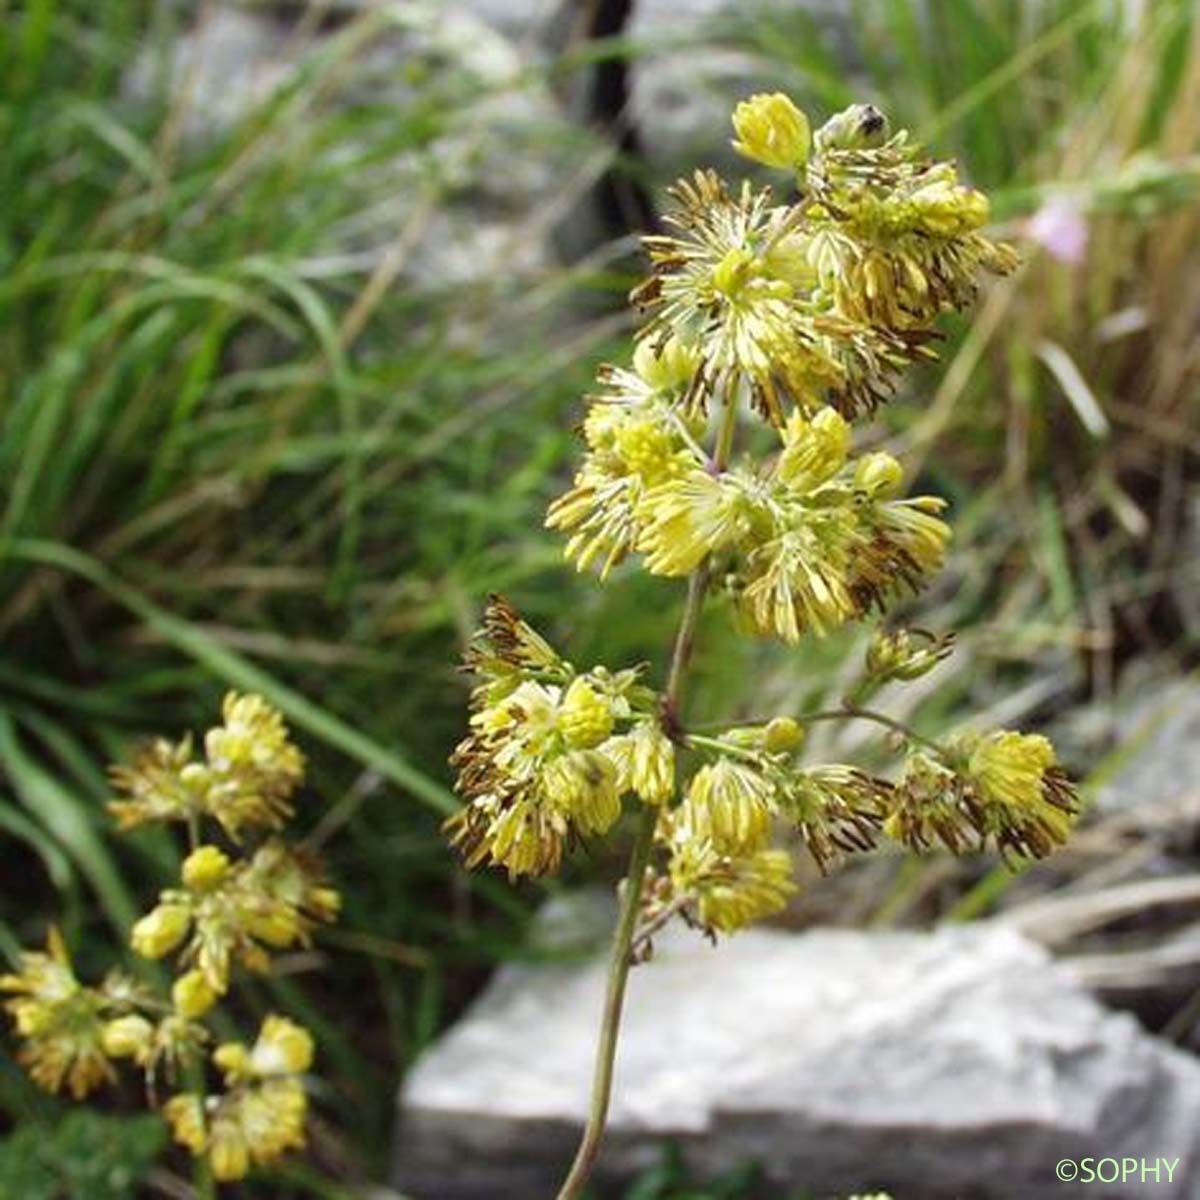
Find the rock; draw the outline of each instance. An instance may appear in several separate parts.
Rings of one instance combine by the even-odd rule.
[[[286,58],[287,30],[266,15],[220,5],[205,9],[199,23],[172,42],[165,71],[170,86],[186,89],[185,130],[189,137],[204,137],[234,125],[243,115],[267,99],[292,76],[294,65]],[[145,102],[160,84],[160,64],[157,49],[149,49],[135,62],[125,83],[126,95],[135,102]]]
[[[814,31],[831,45],[835,58],[851,64],[853,53],[845,5],[835,0],[756,0],[748,5],[744,0],[637,0],[628,32],[639,52],[634,64],[631,111],[646,157],[658,178],[668,180],[702,166],[746,170],[748,165],[731,150],[730,113],[735,103],[749,94],[774,90],[795,91],[797,80],[780,59],[756,53],[745,33],[761,20],[794,31],[798,37]]]
[[[1108,725],[1119,746],[1101,773],[1104,782],[1096,789],[1095,806],[1102,812],[1132,811],[1167,806],[1192,806],[1200,797],[1200,680],[1167,677],[1152,683],[1137,683],[1131,678],[1107,712]]]
[[[605,1181],[624,1180],[657,1161],[663,1139],[672,1138],[701,1179],[757,1160],[778,1196],[800,1186],[820,1195],[886,1189],[899,1196],[1052,1199],[1089,1195],[1087,1187],[1058,1181],[1054,1167],[1061,1158],[1178,1159],[1171,1182],[1157,1183],[1155,1196],[1193,1197],[1200,1188],[1200,1063],[1143,1032],[1130,1017],[1109,1013],[1076,987],[1042,950],[1002,926],[975,925],[925,933],[751,930],[714,949],[684,929],[661,937],[654,960],[631,976],[609,1131],[599,1165]],[[480,1200],[551,1195],[574,1151],[584,1112],[604,980],[602,958],[579,963],[504,967],[465,1017],[420,1060],[403,1086],[393,1184],[417,1200]],[[1142,1196],[1139,1184],[1106,1186],[1107,1196]]]
[[[340,19],[299,33],[298,14],[284,4],[253,12],[222,4],[206,6],[171,46],[164,64],[158,51],[149,48],[130,73],[124,90],[131,103],[145,103],[161,85],[186,91],[182,125],[191,142],[202,144],[228,131],[340,42],[347,59],[319,100],[328,110],[365,101],[392,106],[399,121],[411,120],[418,129],[431,124],[430,97],[442,97],[435,137],[402,154],[367,163],[362,186],[372,188],[362,223],[341,224],[329,253],[352,252],[367,261],[383,259],[401,232],[403,278],[422,287],[512,290],[517,283],[542,278],[559,265],[554,229],[570,202],[573,183],[596,153],[595,139],[577,128],[531,65],[533,59],[494,24],[471,10],[490,6],[418,0],[372,7],[376,23],[359,40],[347,39],[347,22],[366,4],[341,0],[330,11]],[[355,146],[330,146],[328,155],[354,162]]]

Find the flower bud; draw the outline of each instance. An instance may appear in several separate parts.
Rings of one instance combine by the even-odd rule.
[[[903,473],[901,466],[895,458],[885,452],[875,452],[863,456],[857,463],[854,476],[854,484],[857,489],[868,492],[875,497],[886,498],[896,494],[902,481]]]
[[[887,117],[871,104],[854,104],[829,118],[816,134],[815,141],[818,151],[868,149],[881,145],[888,138],[889,130]]]
[[[908,198],[919,214],[922,227],[928,232],[948,236],[976,229],[986,223],[989,213],[989,202],[984,194],[973,189],[960,186],[947,178],[930,183],[920,188]]]
[[[712,273],[712,286],[718,293],[731,298],[739,294],[756,270],[755,256],[748,250],[741,248],[734,248],[727,252]]]
[[[809,123],[804,113],[783,93],[756,94],[738,105],[733,115],[733,122],[738,138],[732,143],[735,150],[750,159],[778,169],[790,170],[802,167],[808,156],[811,138]]]
[[[633,358],[634,370],[645,382],[657,390],[668,391],[684,386],[693,378],[700,361],[699,355],[694,347],[688,345],[675,336],[671,336],[661,343],[655,338],[644,338],[638,342]]]
[[[178,978],[172,986],[172,997],[175,1009],[182,1016],[189,1019],[199,1018],[209,1011],[217,1000],[217,993],[210,985],[201,971],[191,970]]]
[[[212,845],[203,845],[195,850],[184,860],[181,873],[185,886],[194,891],[211,891],[220,885],[228,875],[231,864],[229,858],[218,848]]]
[[[249,1073],[250,1054],[245,1045],[235,1042],[221,1044],[213,1053],[213,1062],[226,1076],[243,1077]]]
[[[311,1066],[313,1055],[313,1040],[311,1034],[301,1026],[285,1018],[272,1014],[264,1019],[258,1038],[250,1054],[249,1068],[255,1075],[263,1077],[304,1072]]]
[[[563,736],[572,747],[585,749],[597,746],[611,734],[614,720],[611,705],[592,685],[586,678],[575,678],[568,688],[562,702],[560,720]]]
[[[805,737],[805,728],[791,717],[776,717],[766,724],[763,735],[765,749],[769,752],[774,753],[793,751],[797,749],[803,744]]]
[[[256,938],[275,948],[284,948],[292,944],[302,934],[302,927],[294,910],[286,906],[277,906],[265,912],[247,915],[245,923],[248,931]]]
[[[132,1058],[139,1062],[148,1057],[154,1040],[154,1026],[143,1016],[132,1014],[116,1018],[105,1025],[102,1032],[102,1046],[105,1053],[113,1058]]]
[[[131,946],[139,955],[154,959],[160,958],[172,951],[182,940],[188,929],[191,918],[190,910],[183,904],[159,904],[134,924],[131,933]]]
[[[925,675],[952,652],[954,640],[953,632],[940,637],[927,631],[901,629],[894,632],[875,631],[867,650],[865,660],[867,674],[880,684],[892,680],[912,681]]]

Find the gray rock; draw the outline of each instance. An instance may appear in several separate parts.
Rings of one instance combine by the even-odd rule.
[[[1200,1064],[1096,1004],[1037,948],[1009,929],[974,925],[927,934],[815,931],[801,935],[753,929],[714,949],[683,929],[661,938],[654,961],[632,973],[609,1131],[599,1168],[606,1180],[624,1179],[656,1161],[664,1138],[677,1140],[689,1165],[703,1176],[757,1160],[774,1188],[805,1187],[819,1195],[885,1188],[899,1196],[1061,1199],[1091,1194],[1087,1187],[1057,1181],[1054,1167],[1061,1158],[1178,1158],[1173,1183],[1159,1182],[1153,1195],[1177,1197],[1200,1195]],[[468,1014],[417,1065],[404,1085],[393,1184],[419,1200],[480,1200],[551,1195],[573,1152],[583,1114],[605,975],[602,959],[581,963],[503,968]],[[1108,1184],[1105,1195],[1143,1196],[1143,1184]]]
[[[331,237],[330,253],[352,252],[373,262],[394,251],[391,242],[401,233],[404,280],[433,288],[513,289],[514,284],[544,277],[559,264],[553,232],[578,178],[596,154],[595,141],[563,112],[546,82],[530,71],[530,57],[495,25],[470,10],[489,6],[410,0],[368,5],[339,0],[338,12],[370,7],[377,17],[372,34],[356,44],[336,88],[322,102],[342,106],[364,96],[404,113],[417,93],[436,84],[450,97],[437,140],[410,153],[356,167],[361,186],[375,198],[357,222],[343,222]],[[318,28],[299,38],[296,16],[287,6],[266,5],[250,9],[217,3],[200,11],[162,59],[157,48],[147,50],[126,81],[126,95],[133,103],[144,102],[162,85],[185,96],[181,123],[190,140],[202,143],[235,126],[329,48],[346,27]],[[356,146],[334,147],[327,154],[354,162]]]
[[[1107,779],[1096,791],[1096,807],[1105,813],[1200,800],[1200,680],[1194,679],[1170,679],[1135,689],[1126,689],[1111,710],[1111,722],[1121,741],[1106,772]]]
[[[835,56],[849,63],[851,54],[846,6],[837,0],[654,0],[638,0],[628,32],[638,50],[632,78],[631,111],[647,158],[659,178],[670,178],[707,165],[745,170],[749,166],[731,151],[730,112],[737,101],[753,93],[778,90],[795,91],[798,80],[780,61],[755,52],[746,33],[756,21],[781,22],[794,27],[803,18],[835,48]]]
[[[184,128],[189,137],[203,137],[229,127],[270,96],[291,77],[295,67],[286,54],[287,30],[265,14],[220,5],[205,9],[201,20],[172,43],[164,72],[171,88],[185,91]],[[132,68],[125,82],[126,95],[135,102],[147,99],[159,84],[162,68],[157,51],[149,48]]]

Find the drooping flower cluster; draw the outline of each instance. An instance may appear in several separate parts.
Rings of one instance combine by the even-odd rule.
[[[129,939],[137,955],[156,960],[179,951],[169,997],[114,971],[96,988],[77,980],[60,934],[52,930],[45,952],[25,952],[19,973],[0,977],[0,989],[13,995],[6,1004],[24,1044],[19,1057],[37,1083],[53,1092],[66,1087],[77,1100],[117,1077],[114,1061],[128,1059],[145,1073],[149,1099],[157,1106],[160,1077],[177,1090],[160,1107],[177,1140],[197,1156],[208,1156],[216,1179],[233,1180],[303,1144],[307,1099],[301,1076],[311,1065],[313,1046],[309,1033],[283,1016],[267,1016],[253,1048],[227,1042],[212,1052],[211,1063],[223,1076],[224,1088],[209,1093],[205,1061],[213,1035],[205,1020],[229,988],[235,963],[255,971],[269,970],[271,951],[308,944],[316,927],[336,919],[341,901],[311,854],[286,843],[278,833],[293,814],[291,798],[303,779],[303,760],[277,712],[259,696],[230,694],[225,698],[222,724],[206,733],[204,761],[194,758],[190,738],[175,744],[160,741],[111,776],[124,797],[109,804],[121,830],[149,822],[186,824],[193,845],[180,868],[180,886],[162,891],[157,904],[134,924]],[[228,844],[199,840],[208,822]]]
[[[470,802],[449,822],[452,838],[472,867],[488,860],[506,867],[512,876],[556,871],[566,845],[575,837],[605,833],[620,816],[622,795],[631,792],[648,803],[662,803],[673,787],[674,747],[658,726],[656,695],[640,683],[640,669],[611,672],[601,667],[581,674],[550,647],[502,597],[490,599],[482,630],[468,651],[466,666],[481,678],[472,695],[471,733],[459,745],[451,762],[458,770],[458,791]]]
[[[168,1099],[163,1111],[177,1141],[197,1155],[209,1156],[215,1178],[221,1182],[243,1179],[252,1164],[264,1166],[290,1150],[304,1148],[307,1099],[301,1078],[311,1065],[314,1050],[310,1033],[281,1015],[267,1015],[252,1048],[236,1042],[219,1045],[212,1055],[212,1063],[223,1075],[224,1089],[220,1094],[203,1097],[188,1092]]]
[[[943,754],[936,758],[918,749],[909,755],[897,792],[897,804],[888,819],[887,832],[914,849],[923,850],[939,842],[955,853],[990,838],[1004,855],[1015,857],[1044,857],[1066,840],[1078,810],[1078,796],[1047,738],[1008,731],[961,734],[946,744]]]
[[[949,537],[942,498],[902,495],[902,465],[886,451],[857,452],[851,422],[889,398],[901,368],[931,353],[938,315],[970,303],[982,272],[1006,273],[1016,265],[1015,252],[986,236],[987,198],[960,181],[952,163],[933,161],[870,105],[853,105],[816,130],[786,96],[747,99],[734,111],[735,149],[758,163],[791,174],[797,198],[779,202],[768,188],[702,171],[676,185],[666,234],[645,239],[651,271],[631,299],[648,317],[636,336],[631,366],[605,366],[582,427],[585,454],[570,489],[551,505],[546,524],[567,534],[566,555],[580,570],[598,566],[602,579],[634,555],[649,574],[720,586],[741,630],[792,643],[883,612],[893,600],[924,585],[942,566]],[[861,705],[887,686],[924,677],[950,653],[954,639],[917,630],[878,630],[841,710],[812,714],[810,720],[876,719],[907,757],[898,779],[881,778],[844,763],[809,763],[804,756],[805,718],[780,717],[707,735],[683,723],[671,687],[658,696],[635,671],[575,670],[500,599],[493,597],[466,661],[477,677],[470,732],[453,757],[465,806],[448,826],[469,867],[496,862],[514,876],[555,871],[571,843],[612,829],[627,799],[655,809],[642,926],[651,931],[676,912],[708,932],[727,932],[780,910],[795,889],[784,832],[822,869],[887,837],[917,851],[942,846],[959,854],[991,845],[1007,856],[1043,856],[1065,840],[1078,805],[1074,791],[1044,738],[1005,732],[963,734],[942,746]],[[754,412],[769,427],[737,446],[739,428]]]

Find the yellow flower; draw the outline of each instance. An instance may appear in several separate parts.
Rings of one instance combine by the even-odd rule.
[[[105,1013],[110,1004],[103,993],[79,983],[74,973],[63,941],[56,928],[48,932],[46,952],[23,952],[20,973],[0,975],[0,990],[14,995],[4,1003],[24,1044],[17,1057],[36,1083],[49,1092],[57,1092],[66,1086],[76,1101],[115,1077],[104,1048]]]
[[[221,1094],[202,1098],[191,1093],[172,1097],[162,1109],[176,1140],[197,1156],[208,1154],[216,1178],[224,1183],[245,1177],[252,1165],[268,1165],[288,1150],[303,1148],[307,1098],[298,1076],[311,1067],[314,1041],[304,1028],[285,1018],[272,1014],[264,1019],[257,1039],[250,1049],[240,1043],[224,1043],[213,1052],[214,1063],[224,1074],[226,1090]]]
[[[874,846],[878,829],[887,814],[893,788],[887,781],[842,764],[825,764],[815,767],[785,772],[780,778],[777,789],[779,811],[795,828],[816,865],[824,873],[838,853],[870,850]]]
[[[176,744],[159,740],[136,758],[131,766],[111,768],[114,785],[129,798],[112,801],[107,805],[122,830],[150,821],[192,820],[201,815],[213,816],[236,841],[246,827],[280,828],[293,813],[289,798],[303,778],[303,757],[289,739],[280,714],[258,695],[240,695],[230,692],[223,702],[223,724],[208,731],[204,740],[207,762],[195,761],[190,737]]]
[[[655,695],[638,683],[640,669],[612,672],[599,666],[581,675],[559,658],[551,670],[527,668],[517,663],[503,663],[497,672],[494,653],[489,653],[486,632],[480,649],[470,652],[467,665],[483,674],[483,681],[472,693],[470,731],[450,759],[457,772],[456,789],[467,803],[444,827],[470,868],[489,861],[506,867],[511,876],[544,873],[558,868],[566,841],[575,832],[586,835],[606,832],[621,814],[619,766],[605,750],[616,743],[615,722],[635,719],[658,702]],[[510,608],[505,619],[506,626],[519,619]]]
[[[129,766],[112,766],[109,773],[114,787],[127,798],[108,802],[107,807],[122,831],[153,821],[185,821],[203,812],[203,788],[197,786],[196,773],[188,768],[193,765],[193,750],[191,738],[185,738],[177,743],[157,740],[136,756]]]
[[[592,748],[604,741],[612,732],[614,720],[611,702],[600,694],[585,677],[577,677],[567,689],[560,707],[560,727],[568,744],[577,748]]]
[[[772,818],[775,811],[775,796],[773,786],[761,773],[745,763],[723,756],[713,764],[702,766],[691,779],[681,818],[695,837],[710,841],[721,853],[742,853],[760,848],[769,840]]]
[[[270,839],[259,847],[239,875],[239,887],[257,901],[259,908],[284,908],[295,914],[295,923],[299,930],[298,940],[305,941],[315,926],[335,922],[340,912],[341,898],[338,892],[326,883],[321,862],[312,853],[290,847],[278,839]]]
[[[208,1155],[214,1176],[220,1182],[234,1182],[245,1177],[253,1166],[269,1165],[289,1150],[303,1148],[307,1101],[302,1085],[294,1079],[275,1079],[250,1087],[240,1087],[226,1094],[204,1098],[191,1094],[178,1095],[168,1100],[163,1109],[175,1140],[189,1149],[194,1156]]]
[[[783,424],[786,400],[807,411],[818,408],[823,396],[848,415],[873,409],[890,391],[897,368],[925,353],[923,336],[861,319],[853,312],[833,307],[812,263],[809,242],[815,227],[803,209],[774,205],[769,192],[745,185],[736,196],[714,172],[697,172],[692,180],[681,181],[670,191],[676,206],[665,218],[673,232],[643,239],[651,260],[651,275],[632,294],[634,304],[654,314],[641,336],[653,339],[675,336],[697,350],[704,364],[695,377],[688,404],[697,408],[721,378],[728,392],[742,379],[749,384],[755,408],[774,426]]]
[[[957,750],[968,755],[964,773],[972,786],[971,800],[981,832],[993,834],[1000,848],[1023,856],[1044,857],[1067,839],[1079,806],[1076,792],[1057,760],[1053,747],[1046,737],[999,730],[976,738],[961,738]]]
[[[709,841],[688,834],[672,842],[667,874],[674,897],[691,900],[699,924],[712,931],[730,933],[781,911],[796,891],[790,856],[782,849],[759,849],[743,854],[722,853]]]
[[[709,555],[732,545],[744,532],[750,507],[743,480],[729,472],[718,477],[699,468],[678,479],[659,485],[648,492],[644,501],[645,525],[638,547],[645,555],[646,568],[653,574],[672,576],[688,575]]]
[[[234,865],[215,847],[202,847],[187,858],[181,871],[185,887],[161,892],[158,906],[134,925],[132,940],[135,951],[149,957],[162,957],[186,941],[180,961],[193,966],[214,999],[227,991],[231,963],[236,960],[252,971],[265,970],[270,963],[266,947],[279,948],[308,943],[315,925],[335,920],[339,906],[338,893],[325,885],[315,858],[290,849],[277,839],[269,839],[247,860]],[[205,1003],[205,993],[189,972],[180,1009]]]
[[[171,952],[181,943],[188,931],[192,918],[191,910],[185,904],[173,903],[161,903],[134,924],[131,933],[131,947],[139,954],[150,959],[158,959]]]
[[[644,524],[640,505],[647,489],[682,474],[696,464],[695,454],[685,445],[679,422],[655,395],[655,388],[640,376],[618,368],[602,368],[601,378],[608,390],[594,400],[583,427],[589,449],[569,491],[552,503],[547,513],[546,526],[570,533],[565,556],[582,571],[599,561],[602,579],[625,558],[636,542]],[[663,365],[664,372],[675,369],[666,355],[680,356],[675,339],[669,339],[662,359],[655,359],[647,342],[639,346],[638,356]],[[639,369],[654,374],[644,360]]]
[[[795,169],[802,166],[808,154],[811,139],[809,123],[803,112],[783,93],[755,95],[739,104],[733,113],[733,123],[739,138],[732,143],[734,148],[746,157],[769,166],[784,169]]]
[[[807,162],[806,185],[813,203],[808,206],[809,256],[842,315],[897,330],[920,330],[928,327],[944,309],[963,309],[973,297],[980,272],[1006,273],[1017,264],[1012,247],[992,242],[980,231],[988,217],[988,201],[981,193],[960,184],[951,162],[929,162],[903,132],[889,138],[883,115],[868,106],[855,106],[836,116],[815,135],[815,152]]]
[[[923,751],[915,751],[908,754],[901,779],[893,794],[890,811],[882,827],[886,835],[914,851],[925,852],[939,843],[955,854],[963,854],[974,848],[980,837],[971,807],[967,802],[968,783],[949,766]]]
[[[556,757],[547,762],[542,773],[542,786],[548,804],[561,813],[586,834],[605,833],[617,821],[621,810],[616,768],[610,759],[598,751],[580,750]]]
[[[136,1014],[129,1014],[110,1021],[103,1027],[102,1042],[105,1053],[114,1058],[132,1058],[142,1066],[148,1060],[154,1048],[155,1029],[152,1023],[144,1017]]]
[[[847,509],[842,512],[803,511],[795,514],[795,525],[783,527],[779,535],[756,546],[738,567],[736,600],[740,617],[753,632],[795,644],[806,631],[821,636],[862,613],[862,604],[853,584],[857,545],[856,514]]]
[[[645,338],[639,341],[634,351],[633,362],[635,371],[655,392],[676,392],[690,384],[701,364],[700,356],[696,348],[685,343],[671,335],[660,344],[654,340]]]
[[[809,492],[832,479],[845,466],[850,445],[850,426],[843,416],[834,409],[826,407],[819,410],[809,419],[798,411],[792,414],[782,432],[784,447],[776,467],[776,477],[788,487],[800,492]]]
[[[184,1018],[193,1019],[201,1017],[212,1008],[218,997],[217,993],[211,986],[201,971],[194,969],[186,972],[174,981],[172,988],[172,999],[175,1010]]]
[[[260,696],[229,693],[224,697],[222,725],[209,730],[205,737],[205,748],[211,780],[206,796],[206,809],[236,841],[245,827],[280,828],[293,813],[289,798],[303,779],[304,761],[298,749],[291,743],[281,715]]]
[[[603,753],[615,764],[618,774],[617,786],[620,792],[632,791],[645,803],[656,805],[666,804],[673,796],[675,789],[675,751],[673,743],[663,732],[657,718],[639,721],[627,734],[612,738],[602,746]]]
[[[185,886],[194,891],[209,891],[219,886],[229,874],[231,863],[227,855],[214,845],[203,845],[189,854],[182,864],[181,876]]]

